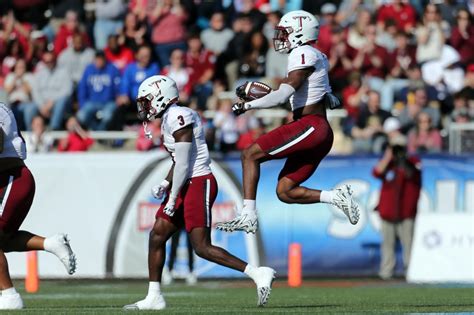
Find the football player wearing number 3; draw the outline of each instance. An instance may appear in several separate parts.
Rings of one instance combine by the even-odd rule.
[[[253,279],[257,286],[258,302],[259,307],[265,305],[270,293],[275,271],[267,267],[254,267],[227,252],[223,249],[212,245],[210,235],[212,219],[211,210],[219,189],[210,168],[210,159],[200,118],[196,112],[188,108],[178,106],[178,90],[175,82],[169,77],[158,75],[147,79],[140,85],[137,99],[138,113],[139,118],[144,122],[145,134],[147,122],[157,119],[162,119],[162,132],[164,145],[171,156],[174,162],[165,180],[159,186],[152,188],[152,193],[158,200],[167,194],[156,215],[156,220],[149,236],[148,266],[149,270],[149,289],[146,298],[123,308],[127,310],[158,310],[166,308],[166,304],[160,289],[161,278],[165,260],[165,243],[177,230],[184,226],[189,236],[193,247],[197,255],[205,259],[230,268],[243,272]]]
[[[289,54],[288,74],[276,91],[270,91],[260,98],[263,90],[260,83],[249,82],[237,88],[237,95],[242,100],[233,105],[234,114],[239,115],[248,110],[266,108],[282,105],[290,101],[294,118],[293,122],[285,124],[258,138],[255,143],[242,152],[243,182],[244,197],[242,209],[235,219],[216,225],[219,230],[230,231],[241,230],[254,233],[258,227],[256,204],[257,185],[260,177],[260,164],[269,160],[287,158],[286,162],[279,175],[276,191],[279,199],[286,203],[310,204],[321,202],[332,204],[342,210],[352,224],[356,224],[359,219],[359,209],[352,197],[351,187],[347,185],[328,191],[312,189],[301,186],[315,171],[321,161],[330,151],[333,141],[333,133],[326,117],[326,107],[332,109],[340,106],[339,100],[332,94],[328,76],[329,64],[326,56],[311,45],[316,42],[319,31],[319,23],[314,15],[302,10],[290,12],[284,15],[275,29],[274,47],[276,51]]]

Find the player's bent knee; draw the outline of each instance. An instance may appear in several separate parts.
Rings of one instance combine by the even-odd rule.
[[[290,197],[287,191],[279,190],[277,188],[277,195],[279,200],[285,203],[290,204],[294,203],[293,199]]]
[[[257,144],[254,144],[250,146],[242,151],[241,157],[242,161],[253,161],[257,160],[262,157],[263,154],[264,156],[264,152],[261,149]]]
[[[245,149],[244,149],[241,154],[241,159],[242,161],[251,160],[251,156],[252,156],[250,149],[250,147]]]
[[[292,193],[293,186],[289,186],[288,184],[283,182],[282,183],[281,179],[277,186],[276,193],[279,200],[285,203],[290,204],[295,203]]]
[[[150,244],[154,247],[159,247],[165,243],[166,243],[166,240],[164,236],[158,233],[157,233],[152,229],[149,234],[149,238]]]

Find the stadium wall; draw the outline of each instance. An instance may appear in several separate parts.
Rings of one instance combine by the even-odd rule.
[[[35,201],[23,228],[44,235],[65,232],[69,234],[79,262],[77,277],[97,278],[112,277],[146,277],[147,239],[158,203],[150,197],[150,188],[164,178],[171,162],[164,152],[142,153],[129,153],[39,154],[30,156],[27,162],[35,177],[37,185]],[[268,264],[275,268],[280,276],[286,275],[288,245],[296,241],[303,246],[303,276],[376,275],[378,270],[380,238],[379,234],[380,222],[378,215],[373,209],[377,203],[380,182],[371,176],[371,170],[378,158],[371,156],[346,156],[326,158],[315,173],[304,185],[326,189],[346,183],[352,184],[363,213],[357,226],[351,226],[340,212],[328,205],[288,205],[280,202],[275,195],[276,182],[283,161],[271,161],[263,165],[257,200],[260,228],[257,235],[213,231],[213,241],[254,264]],[[474,195],[474,173],[472,157],[430,156],[423,158],[423,189],[419,205],[420,215],[416,226],[423,224],[425,214],[448,217],[461,215],[461,220],[473,223]],[[213,170],[219,183],[219,194],[213,210],[213,222],[219,222],[234,217],[234,204],[240,204],[241,165],[238,156],[213,161]],[[240,273],[198,259],[195,265],[198,277],[242,277]],[[45,277],[67,277],[58,260],[46,253],[39,253],[40,276]],[[23,277],[26,270],[26,257],[24,253],[8,253],[11,272],[14,277]],[[472,228],[467,233],[461,257],[472,261],[474,239]],[[186,268],[184,241],[183,237],[178,254],[176,270],[183,273]],[[414,250],[423,245],[423,235],[419,235]],[[397,271],[401,272],[401,257],[399,252]],[[418,260],[429,259],[429,255],[423,254]]]

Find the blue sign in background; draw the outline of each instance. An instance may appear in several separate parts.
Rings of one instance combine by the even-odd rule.
[[[378,230],[378,216],[373,210],[378,201],[378,194],[381,182],[372,176],[371,172],[379,157],[369,156],[347,156],[343,157],[328,157],[322,162],[314,175],[302,185],[312,188],[327,190],[345,183],[352,184],[357,199],[361,207],[361,220],[357,226],[352,226],[341,212],[326,204],[299,205],[295,204],[286,204],[279,201],[275,193],[278,175],[285,160],[262,163],[260,180],[258,188],[257,203],[260,229],[258,233],[262,263],[275,268],[280,276],[286,275],[288,266],[288,245],[294,242],[300,243],[302,247],[303,276],[360,275],[377,275],[380,259],[379,245],[381,240]],[[437,207],[438,183],[448,181],[455,187],[456,195],[445,197],[453,199],[452,204],[457,207],[447,211],[465,211],[466,182],[474,180],[474,157],[454,157],[441,155],[422,158],[423,194],[425,198],[425,211],[441,211]],[[229,251],[245,259],[246,253],[243,232],[235,232],[231,235],[225,235],[219,231],[213,231],[213,239],[218,240],[225,239]],[[204,272],[199,276],[208,277],[233,277],[244,276],[240,273],[223,267],[215,267]],[[225,165],[240,182],[242,174],[240,158],[228,158],[217,162]],[[402,272],[401,251],[397,249],[397,272]],[[221,188],[218,201],[228,200]],[[197,266],[204,264],[204,261],[197,261]]]

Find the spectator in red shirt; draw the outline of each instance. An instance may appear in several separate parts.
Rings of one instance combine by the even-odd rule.
[[[93,145],[94,141],[91,137],[90,139],[88,132],[83,129],[75,117],[70,117],[66,123],[66,127],[68,134],[66,138],[60,140],[58,146],[58,152],[80,152],[87,151]]]
[[[362,48],[358,49],[353,60],[353,66],[354,70],[357,70],[364,74],[370,88],[379,92],[381,92],[386,72],[386,64],[389,56],[386,49],[376,44],[376,28],[373,24],[366,27],[365,32],[366,42]]]
[[[386,62],[388,66],[388,76],[382,88],[381,95],[381,105],[382,109],[389,111],[392,109],[394,102],[394,95],[408,85],[408,72],[410,67],[416,63],[416,48],[409,45],[409,35],[403,32],[399,32],[396,36],[396,48],[390,55]]]
[[[358,119],[360,108],[361,103],[363,98],[366,97],[369,90],[367,86],[363,85],[361,81],[361,76],[359,72],[352,72],[348,78],[349,84],[343,89],[342,93],[343,105],[346,110],[348,114],[348,118],[350,118],[353,123]]]
[[[215,57],[212,52],[204,49],[199,34],[193,34],[189,36],[187,43],[188,45],[188,50],[186,56],[186,66],[192,70],[191,79],[193,87],[193,95],[197,97],[197,105],[199,109],[205,109],[207,99],[212,93],[212,84],[211,80],[214,75],[214,71]]]
[[[149,21],[152,27],[151,40],[155,47],[155,51],[159,59],[161,67],[163,67],[169,64],[169,58],[173,49],[179,49],[186,50],[186,45],[185,38],[186,30],[185,23],[187,19],[187,14],[184,9],[180,4],[176,4],[173,0],[163,0],[162,2],[158,2],[149,17]]]
[[[440,152],[442,148],[442,139],[439,130],[433,127],[430,115],[425,112],[420,112],[417,117],[417,122],[416,127],[411,130],[408,135],[408,152],[414,154]]]
[[[62,52],[67,47],[72,45],[72,38],[75,33],[81,34],[83,38],[83,42],[88,46],[90,46],[90,41],[88,36],[86,32],[82,28],[79,22],[78,18],[78,14],[74,11],[67,11],[65,18],[65,22],[61,25],[56,35],[54,42],[54,51],[56,56],[59,56],[60,52]]]
[[[408,77],[407,74],[409,67],[416,63],[416,50],[414,46],[409,45],[409,37],[407,33],[403,32],[398,32],[396,36],[396,47],[392,54],[387,62],[389,63],[389,76],[392,78],[397,78],[404,79]]]
[[[108,39],[106,48],[104,50],[105,55],[108,62],[112,63],[118,69],[123,73],[126,66],[134,61],[134,55],[133,51],[129,48],[123,45],[119,45],[119,39],[118,35],[110,35]]]
[[[26,55],[22,46],[17,38],[10,38],[7,43],[6,52],[1,65],[1,70],[0,77],[4,76],[4,77],[8,75],[13,69],[15,65],[18,60],[23,59],[27,60]]]
[[[181,102],[187,102],[192,92],[192,85],[191,76],[192,70],[185,66],[185,52],[179,49],[175,49],[171,54],[170,60],[171,64],[165,67],[161,72],[162,75],[166,75],[173,79],[176,83],[179,91],[179,98]]]
[[[416,11],[409,3],[405,3],[401,0],[393,0],[392,3],[383,5],[378,11],[377,20],[377,24],[381,29],[385,28],[385,21],[392,19],[396,22],[399,31],[410,32],[412,31],[415,25],[416,21]]]
[[[353,70],[352,61],[349,57],[354,54],[354,49],[349,46],[345,41],[342,27],[336,26],[331,29],[332,34],[331,36],[330,49],[327,54],[329,61],[330,67],[330,71],[329,76],[332,89],[335,93],[339,93],[347,84],[347,78],[348,74]]]
[[[466,66],[474,61],[474,26],[472,23],[472,18],[468,10],[464,9],[459,9],[457,16],[457,24],[452,30],[450,41],[451,45],[458,51],[461,57],[461,61],[465,67]]]
[[[16,19],[13,11],[9,11],[8,13],[0,18],[0,46],[6,46],[8,41],[14,39],[18,41],[21,46],[21,48],[25,55],[20,57],[26,58],[29,61],[30,47],[30,43],[29,39],[30,35],[31,27],[29,24],[21,23]]]
[[[322,53],[328,54],[331,48],[331,42],[332,28],[337,25],[335,19],[335,15],[337,11],[336,6],[332,3],[325,3],[321,8],[321,18],[320,29],[317,43],[317,47]]]
[[[417,212],[417,206],[421,188],[421,163],[418,158],[408,156],[406,152],[406,141],[404,137],[398,137],[393,139],[385,151],[383,158],[379,161],[373,170],[373,175],[382,180],[382,185],[379,204],[376,208],[379,212],[381,219],[381,231],[382,235],[381,254],[381,261],[379,275],[382,279],[389,279],[393,276],[396,259],[395,250],[396,238],[400,239],[403,250],[403,260],[406,271],[410,261],[410,255],[414,229],[414,222]]]

